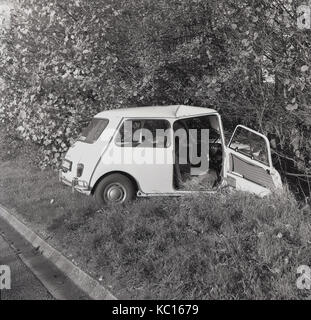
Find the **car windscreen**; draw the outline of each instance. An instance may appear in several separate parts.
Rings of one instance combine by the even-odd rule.
[[[89,125],[84,129],[83,130],[78,140],[79,141],[91,144],[95,142],[99,137],[107,126],[110,120],[106,119],[93,118]]]

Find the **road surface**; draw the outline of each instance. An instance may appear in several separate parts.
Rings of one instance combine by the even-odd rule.
[[[42,284],[21,260],[18,255],[18,252],[15,251],[4,238],[0,234],[0,265],[6,265],[10,267],[11,271],[11,290],[1,290],[1,300],[52,300],[53,298]]]
[[[0,217],[0,266],[5,265],[10,267],[11,271],[11,290],[1,290],[1,299],[6,300],[50,300],[54,299],[59,300],[87,300],[90,298],[80,289],[64,274],[52,263],[43,256],[38,247],[37,250],[9,225],[9,224]],[[1,278],[1,270],[0,275]]]

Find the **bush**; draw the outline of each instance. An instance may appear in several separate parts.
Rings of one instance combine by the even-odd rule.
[[[310,165],[311,144],[310,87],[310,56],[308,52],[310,41],[308,32],[297,28],[297,3],[290,0],[282,0],[277,7],[269,0],[258,2],[252,0],[234,1],[223,0],[219,1],[205,0],[177,1],[161,0],[155,5],[153,0],[97,0],[91,1],[81,0],[19,0],[9,28],[5,34],[0,48],[1,54],[0,73],[6,84],[0,95],[0,119],[13,130],[17,130],[22,137],[39,144],[45,153],[44,163],[56,165],[64,152],[80,132],[82,124],[100,110],[134,105],[175,104],[179,103],[202,106],[211,106],[221,112],[230,128],[240,122],[253,126],[269,136],[274,147],[293,158],[296,168],[305,169]]]
[[[4,123],[12,131],[16,131],[26,140],[30,140],[40,145],[44,152],[43,164],[56,165],[63,154],[74,141],[83,126],[92,116],[100,111],[121,106],[137,85],[133,76],[122,76],[124,70],[118,71],[123,66],[118,63],[118,53],[125,55],[130,48],[125,48],[126,40],[118,27],[114,28],[115,22],[112,17],[118,14],[118,7],[99,0],[93,1],[81,1],[71,0],[65,2],[58,0],[20,0],[12,17],[10,27],[5,33],[4,40],[1,46],[2,57],[0,64],[1,75],[5,82],[0,97],[0,122]],[[130,74],[133,69],[131,57],[127,57],[126,61],[122,60]],[[112,41],[117,41],[119,50],[114,49]]]

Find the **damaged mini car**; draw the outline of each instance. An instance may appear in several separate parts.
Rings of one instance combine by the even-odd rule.
[[[167,196],[180,196],[196,192],[214,192],[226,186],[264,196],[275,190],[282,190],[282,183],[280,175],[273,166],[269,141],[266,136],[242,125],[237,126],[230,140],[226,143],[223,126],[220,114],[212,109],[191,106],[177,105],[178,106],[140,107],[105,111],[96,115],[64,157],[59,174],[60,181],[72,187],[73,190],[89,195],[94,195],[99,205],[114,203],[124,203],[138,197]]]

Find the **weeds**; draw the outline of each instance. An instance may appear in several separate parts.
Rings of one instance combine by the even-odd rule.
[[[84,220],[76,231],[79,238],[79,242],[90,256],[98,257],[95,268],[98,275],[108,271],[115,275],[115,281],[125,282],[132,298],[143,298],[150,295],[154,298],[205,299],[280,299],[285,297],[291,299],[303,297],[303,293],[298,291],[295,286],[296,268],[302,264],[310,264],[310,245],[303,248],[302,244],[311,240],[311,234],[307,235],[305,222],[310,223],[310,217],[304,217],[298,209],[293,198],[283,199],[276,195],[262,200],[254,196],[240,193],[235,193],[228,196],[217,195],[201,196],[197,198],[140,200],[129,206],[105,209]],[[65,241],[72,245],[65,223],[55,232],[59,235],[66,234]],[[90,227],[97,225],[95,235]]]

